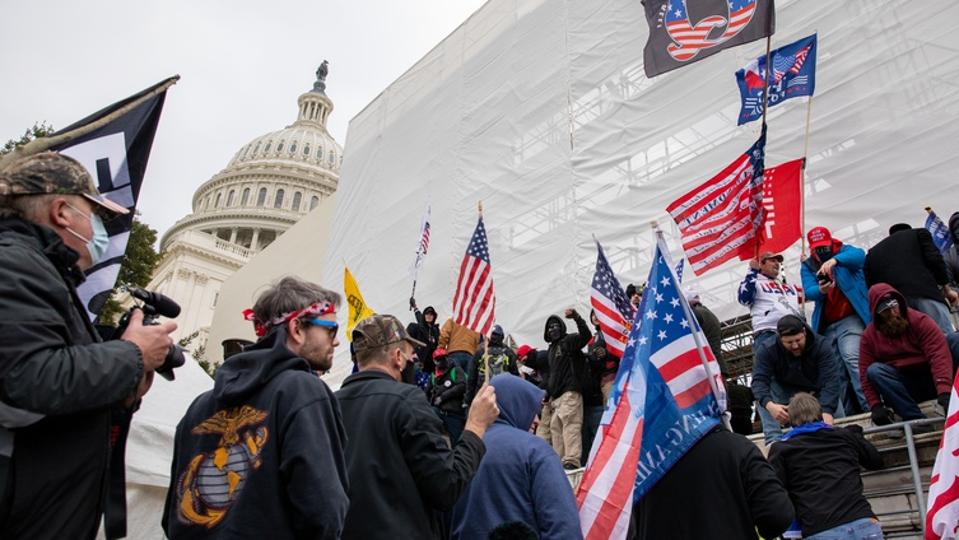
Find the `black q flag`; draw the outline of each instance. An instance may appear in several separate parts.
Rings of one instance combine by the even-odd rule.
[[[647,77],[653,77],[713,55],[724,49],[750,42],[771,35],[774,31],[774,0],[643,0],[649,31],[649,36],[644,51],[644,66]]]

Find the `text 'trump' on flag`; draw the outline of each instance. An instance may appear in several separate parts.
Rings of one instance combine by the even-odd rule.
[[[670,204],[666,209],[679,228],[686,257],[694,273],[698,275],[738,256],[743,261],[755,256],[765,217],[765,211],[762,206],[763,192],[764,154],[766,131],[764,126],[760,138],[742,155],[718,174]]]

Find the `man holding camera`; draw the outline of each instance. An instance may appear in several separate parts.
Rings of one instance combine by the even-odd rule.
[[[871,320],[867,296],[867,288],[863,270],[866,254],[863,249],[846,244],[832,237],[828,228],[819,226],[810,229],[807,235],[811,254],[801,265],[803,288],[807,299],[816,303],[810,323],[813,331],[834,342],[837,355],[842,361],[841,376],[843,380],[840,399],[847,415],[857,411],[865,412],[869,410],[859,377],[859,350],[862,333]]]
[[[102,219],[129,213],[126,209],[100,196],[91,175],[79,162],[51,151],[18,160],[0,172],[0,323],[0,530],[4,538],[94,538],[103,512],[108,536],[124,535],[123,451],[126,429],[133,409],[151,385],[154,370],[162,365],[172,343],[169,335],[177,326],[171,322],[144,327],[142,312],[134,313],[122,339],[101,343],[75,290],[84,279],[84,271],[102,261],[110,241]]]

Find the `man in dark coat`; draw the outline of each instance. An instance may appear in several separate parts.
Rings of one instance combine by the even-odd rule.
[[[338,294],[297,278],[285,277],[261,294],[253,308],[254,322],[267,333],[259,342],[225,361],[217,371],[213,390],[201,394],[192,404],[177,427],[170,482],[163,519],[163,528],[171,540],[242,537],[281,539],[310,538],[336,540],[341,535],[349,502],[345,453],[346,435],[334,394],[317,375],[330,369],[337,340],[336,308],[341,301]]]
[[[789,414],[786,405],[791,397],[798,392],[807,392],[818,396],[822,404],[826,421],[831,424],[838,404],[842,380],[839,373],[840,365],[832,344],[812,331],[801,319],[793,315],[786,315],[777,322],[777,339],[764,342],[755,351],[752,391],[760,405],[768,412],[772,422],[763,422],[765,441],[768,445],[782,437],[781,425],[789,422]]]
[[[413,338],[426,344],[424,347],[417,347],[416,352],[420,371],[424,373],[427,379],[433,371],[433,353],[438,346],[440,328],[437,322],[437,313],[433,306],[427,306],[421,313],[416,305],[415,299],[410,298],[411,308],[414,312],[415,321],[410,323],[407,327],[407,333]]]
[[[478,390],[487,380],[486,368],[489,367],[489,379],[501,373],[508,373],[519,376],[517,357],[515,352],[504,343],[505,334],[501,326],[496,323],[491,332],[488,347],[481,347],[474,356],[469,368],[467,386],[466,402],[467,406],[471,403]]]
[[[552,315],[547,320],[544,331],[544,340],[549,344],[548,355],[549,377],[547,386],[548,404],[550,420],[549,430],[552,446],[561,457],[565,469],[579,469],[582,449],[581,436],[583,417],[583,405],[582,388],[586,372],[586,359],[581,349],[589,342],[591,334],[586,322],[574,309],[566,309],[564,316],[574,320],[577,327],[577,333],[567,334],[566,325],[558,316]]]
[[[470,409],[462,436],[452,449],[443,437],[442,423],[432,409],[423,393],[416,388],[399,382],[401,371],[420,343],[410,338],[400,322],[392,315],[375,315],[359,322],[352,335],[359,372],[348,377],[336,395],[341,408],[348,438],[347,453],[350,487],[350,506],[342,536],[343,540],[412,538],[421,539],[443,538],[444,532],[439,521],[439,513],[451,510],[475,473],[485,452],[482,437],[499,413],[494,388],[487,386],[480,390]]]
[[[452,538],[466,540],[487,540],[490,531],[500,524],[510,522],[521,522],[533,529],[541,540],[562,540],[582,538],[575,499],[557,454],[540,438],[528,432],[538,410],[544,392],[532,384],[510,374],[493,377],[490,384],[495,388],[500,415],[483,436],[487,451],[474,478],[454,509]]]
[[[932,317],[945,334],[954,331],[947,303],[955,304],[959,299],[959,294],[949,286],[949,274],[941,253],[935,245],[930,232],[923,228],[913,228],[905,224],[895,224],[889,230],[889,236],[878,243],[868,251],[863,269],[867,286],[872,286],[878,283],[887,283],[896,289],[905,297],[909,307],[916,309]]]
[[[99,195],[89,172],[77,160],[48,151],[15,162],[0,174],[0,322],[0,537],[35,539],[94,539],[106,506],[105,526],[109,535],[125,535],[124,451],[127,429],[137,402],[151,385],[154,370],[162,365],[172,341],[168,335],[176,329],[174,322],[144,327],[142,312],[135,311],[121,339],[102,343],[75,288],[85,280],[83,272],[104,259],[110,239],[101,218],[129,212]]]
[[[823,533],[826,538],[844,537],[882,539],[882,532],[877,519],[863,493],[861,466],[871,470],[882,469],[883,463],[880,453],[863,436],[862,428],[854,424],[846,428],[834,428],[823,421],[821,405],[812,395],[800,392],[789,401],[790,423],[795,427],[770,449],[769,460],[786,489],[795,507],[803,538]],[[848,530],[857,531],[855,536],[839,535]]]
[[[684,539],[738,540],[757,540],[757,530],[763,538],[776,538],[787,529],[794,517],[794,509],[785,489],[772,468],[754,444],[744,437],[717,427],[705,435],[670,469],[634,507],[627,538],[638,540]]]

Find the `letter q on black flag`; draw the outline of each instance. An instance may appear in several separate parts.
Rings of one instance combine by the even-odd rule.
[[[649,36],[644,51],[644,67],[647,77],[651,78],[710,56],[724,49],[747,43],[773,34],[775,23],[773,0],[643,0],[649,31]]]
[[[51,135],[48,139],[67,138],[66,142],[55,143],[51,149],[74,158],[84,165],[96,180],[101,194],[132,211],[128,215],[118,217],[105,224],[110,236],[110,245],[103,261],[87,271],[87,279],[77,290],[91,318],[95,319],[115,286],[128,241],[143,179],[167,89],[180,78],[176,75],[89,116]],[[102,124],[90,130],[90,126],[98,122]]]

